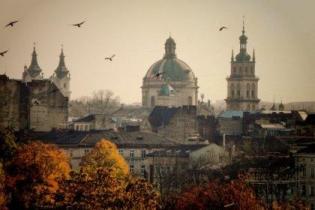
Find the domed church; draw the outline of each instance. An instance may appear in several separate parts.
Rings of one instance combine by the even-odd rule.
[[[186,63],[179,59],[177,57],[175,52],[176,48],[176,44],[173,38],[169,37],[165,43],[165,53],[164,57],[160,60],[154,63],[149,69],[143,79],[142,92],[142,103],[143,107],[152,108],[150,107],[159,106],[178,107],[186,105],[197,105],[198,95],[198,90],[197,79],[194,74],[192,70]]]

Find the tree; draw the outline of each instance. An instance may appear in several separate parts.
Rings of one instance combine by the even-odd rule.
[[[82,160],[80,164],[81,168],[84,173],[91,174],[95,173],[99,168],[104,168],[111,169],[111,171],[114,175],[114,176],[118,178],[127,176],[129,173],[129,169],[128,165],[124,159],[119,153],[115,144],[114,144],[109,141],[103,139],[98,142],[95,146],[93,150],[92,150],[82,158]]]
[[[6,200],[5,185],[5,176],[4,171],[2,165],[2,163],[0,163],[0,209],[6,209]]]
[[[15,152],[17,148],[16,140],[13,129],[0,127],[0,159],[4,161],[10,160]]]
[[[56,204],[55,209],[78,209],[76,210],[85,209],[113,209],[117,208],[122,207],[124,194],[123,191],[123,180],[115,178],[110,168],[99,168],[93,173],[87,174],[82,171],[80,172],[73,172],[70,180],[64,180],[57,194],[56,200],[57,200]]]
[[[100,90],[93,92],[93,96],[84,96],[76,100],[70,101],[70,116],[83,116],[91,113],[102,114],[109,114],[114,111],[118,109],[120,105],[119,97],[115,96],[114,97],[114,93],[108,90]]]
[[[118,151],[116,145],[106,140],[101,140],[95,145],[94,149],[85,155],[82,160],[80,172],[73,172],[70,180],[64,180],[56,196],[57,203],[56,203],[55,209],[135,209],[157,209],[159,202],[159,194],[154,190],[152,185],[144,180],[132,177],[129,173],[128,165]]]
[[[210,181],[207,185],[203,186],[196,186],[191,188],[180,194],[177,200],[176,205],[176,209],[236,209],[249,210],[264,209],[264,207],[260,201],[256,197],[252,189],[245,184],[243,180],[238,179],[221,185],[218,181]]]
[[[145,180],[143,179],[136,178],[130,177],[128,181],[124,191],[125,191],[124,196],[125,197],[124,202],[124,207],[128,209],[144,209],[142,210],[151,209],[157,209],[160,203],[160,196],[154,189],[152,185]]]
[[[59,181],[69,178],[70,167],[68,162],[68,158],[64,152],[56,147],[56,146],[39,142],[34,142],[22,145],[17,150],[11,162],[7,167],[7,182],[8,188],[12,194],[11,208],[16,209],[25,209],[34,208],[37,206],[50,205],[54,203],[54,193],[59,189]]]

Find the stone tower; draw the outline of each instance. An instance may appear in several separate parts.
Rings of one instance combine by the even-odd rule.
[[[31,63],[29,67],[25,66],[24,67],[24,71],[22,75],[22,80],[25,82],[31,82],[33,80],[41,80],[43,79],[43,75],[42,70],[39,66],[37,59],[37,55],[35,45],[33,49],[33,50]]]
[[[255,51],[253,50],[252,58],[247,52],[247,37],[245,33],[244,21],[243,26],[242,34],[239,38],[240,42],[240,52],[234,57],[233,51],[232,49],[231,64],[231,72],[229,77],[227,78],[228,88],[227,98],[225,99],[227,107],[227,110],[248,111],[253,111],[258,110],[258,107],[260,99],[258,99],[258,79],[255,75]]]
[[[70,74],[65,64],[65,57],[63,51],[63,49],[61,49],[61,55],[60,53],[59,63],[54,73],[51,77],[51,81],[55,84],[64,96],[69,98],[71,93],[70,88]]]

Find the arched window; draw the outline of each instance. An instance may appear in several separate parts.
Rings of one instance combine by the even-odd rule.
[[[240,97],[240,84],[238,82],[237,87],[237,96]]]
[[[153,96],[151,96],[151,107],[154,107],[155,105],[155,97]]]
[[[253,82],[251,89],[251,94],[252,98],[255,98],[255,85]]]
[[[192,105],[192,96],[189,96],[188,99],[188,105]]]
[[[230,87],[231,95],[233,98],[235,94],[234,86],[233,82]]]
[[[249,98],[250,98],[250,85],[248,82],[246,90],[246,97]]]

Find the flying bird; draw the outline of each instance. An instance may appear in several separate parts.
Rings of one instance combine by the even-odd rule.
[[[12,27],[17,23],[19,22],[16,20],[14,21],[9,22],[6,26],[5,24],[5,27],[9,27],[10,25]]]
[[[109,60],[112,61],[112,60],[115,56],[115,54],[114,54],[110,57],[105,57],[105,60]]]
[[[7,49],[6,51],[0,52],[0,54],[3,58],[4,56],[8,51]]]
[[[158,78],[160,75],[164,74],[164,72],[157,72],[154,76]]]
[[[71,25],[74,26],[75,26],[79,28],[82,27],[80,26],[86,22],[84,21],[82,21],[82,22],[74,24]]]
[[[227,29],[227,27],[225,26],[223,26],[218,30],[221,31],[225,29]]]

